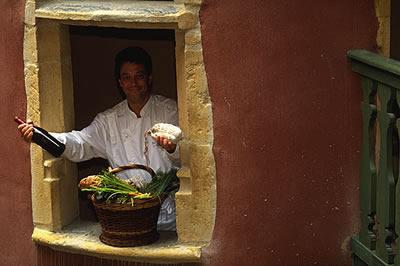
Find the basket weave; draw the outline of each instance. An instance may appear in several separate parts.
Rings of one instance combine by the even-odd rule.
[[[102,232],[100,236],[100,241],[108,245],[119,247],[132,247],[146,245],[156,242],[159,238],[159,234],[157,231],[157,223],[162,200],[165,196],[156,197],[149,199],[134,199],[133,207],[130,201],[125,203],[113,202],[105,203],[107,202],[96,200],[94,193],[91,198],[93,204],[101,226]],[[114,169],[109,173],[116,173],[128,169],[144,169],[154,176],[154,172],[148,167],[140,165],[129,165]]]

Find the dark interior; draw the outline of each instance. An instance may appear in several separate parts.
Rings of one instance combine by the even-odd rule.
[[[97,113],[104,111],[123,100],[113,74],[115,55],[124,48],[130,46],[141,46],[152,56],[153,66],[153,93],[176,99],[175,46],[175,36],[173,30],[147,30],[112,28],[70,26],[71,53],[74,94],[75,122],[75,129],[79,130],[89,125]],[[81,178],[98,173],[103,169],[108,167],[107,160],[96,158],[85,162],[78,163],[78,183]],[[96,218],[90,202],[87,198],[87,194],[80,192],[80,218],[86,220],[92,220]]]
[[[390,33],[391,31],[390,41],[391,39],[390,48],[391,58],[395,59],[400,61],[400,1],[391,1],[391,28]]]

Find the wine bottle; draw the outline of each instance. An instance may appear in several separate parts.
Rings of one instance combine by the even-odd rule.
[[[64,151],[65,149],[65,145],[52,136],[45,130],[42,128],[35,126],[33,126],[33,132],[32,141],[51,154],[55,157],[59,157]],[[17,116],[13,119],[19,124],[24,124],[25,122],[19,117]]]

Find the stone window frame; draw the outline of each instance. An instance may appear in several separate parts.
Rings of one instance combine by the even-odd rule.
[[[63,251],[120,260],[158,262],[181,262],[200,261],[201,250],[211,239],[214,227],[216,191],[215,184],[215,163],[212,151],[213,137],[212,111],[203,59],[199,18],[200,0],[180,0],[160,2],[142,1],[111,1],[97,0],[85,1],[67,0],[27,0],[25,12],[24,61],[25,83],[27,98],[27,117],[33,120],[38,125],[54,132],[68,131],[74,128],[73,87],[69,35],[69,26],[117,27],[131,29],[171,29],[175,31],[176,49],[176,66],[179,122],[186,138],[181,143],[181,158],[182,168],[177,172],[182,184],[176,195],[177,215],[177,234],[164,233],[157,243],[145,247],[125,248],[117,248],[105,245],[99,241],[100,226],[96,223],[79,220],[79,213],[76,178],[70,178],[77,175],[76,165],[66,159],[54,158],[35,145],[31,145],[32,203],[34,229],[32,237],[35,243]]]

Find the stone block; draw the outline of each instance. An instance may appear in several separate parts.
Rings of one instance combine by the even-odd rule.
[[[26,64],[24,69],[25,83],[26,92],[28,101],[27,117],[33,120],[34,121],[38,121],[40,118],[38,112],[39,109],[40,111],[39,104],[39,87],[38,68],[36,64]]]
[[[24,23],[27,25],[34,26],[36,23],[35,11],[36,7],[36,1],[32,0],[27,0],[25,4],[25,14]]]
[[[56,22],[51,22],[43,20],[39,20],[37,24],[37,31],[38,55],[40,62],[53,61],[60,61],[61,57],[60,46],[61,46],[60,41],[60,25]]]
[[[213,155],[212,150],[212,145],[200,145],[192,144],[190,148],[190,152],[191,162],[190,166],[192,178],[192,193],[194,194],[209,193],[205,191],[211,191],[212,187],[215,183],[215,164]]]
[[[202,49],[199,49],[198,46],[191,46],[187,45],[185,49],[184,55],[185,65],[186,70],[189,72],[190,68],[201,65],[203,65],[203,54]]]
[[[30,63],[37,63],[38,59],[37,43],[36,38],[36,27],[30,26],[25,26],[24,33],[24,48],[23,53],[24,57],[24,61]]]
[[[206,78],[203,66],[199,65],[188,70],[186,82],[187,96],[187,115],[188,131],[191,141],[200,142],[205,144],[209,143],[212,137],[212,111],[210,98],[208,92],[208,88],[206,82]]]
[[[176,197],[177,203],[177,219],[178,231],[181,241],[192,241],[196,240],[204,241],[208,241],[211,237],[214,221],[215,209],[214,205],[215,199],[215,165],[212,152],[210,145],[191,145],[190,154],[190,163],[191,181],[192,190],[191,194],[177,193]],[[200,200],[193,200],[195,199],[202,199]]]
[[[178,21],[178,28],[184,30],[186,30],[195,27],[198,23],[199,22],[197,17],[195,14],[185,11],[187,12],[185,12],[179,16]]]
[[[190,109],[188,117],[189,129],[189,135],[191,142],[199,143],[204,144],[208,144],[211,142],[213,135],[212,126],[211,107],[210,105],[206,106],[202,106],[198,106]]]
[[[201,28],[197,27],[196,28],[186,31],[185,36],[185,44],[188,46],[197,45],[201,43],[201,34],[200,29]]]
[[[377,36],[378,53],[383,56],[390,57],[390,17],[380,17],[379,19],[378,17],[379,26]]]
[[[375,0],[375,6],[376,16],[379,18],[386,17],[390,17],[391,11],[391,6],[390,1],[386,0]]]
[[[202,0],[183,0],[185,4],[190,5],[188,4],[193,5],[200,5],[202,4]]]
[[[32,176],[32,195],[33,199],[32,205],[33,219],[33,223],[37,226],[41,228],[45,228],[49,230],[53,230],[53,216],[52,218],[53,212],[52,213],[53,206],[53,199],[51,193],[51,188],[49,183],[44,182],[44,168],[43,164],[38,162],[43,162],[44,155],[44,151],[40,147],[36,145],[31,145],[31,150],[32,166],[31,170]]]
[[[62,85],[61,64],[57,62],[52,63],[42,64],[40,66],[40,72],[39,72],[41,88],[40,95],[40,106],[42,113],[47,114],[41,118],[42,126],[48,130],[57,132],[64,131],[65,126],[64,117],[64,112],[65,104],[63,100]]]

